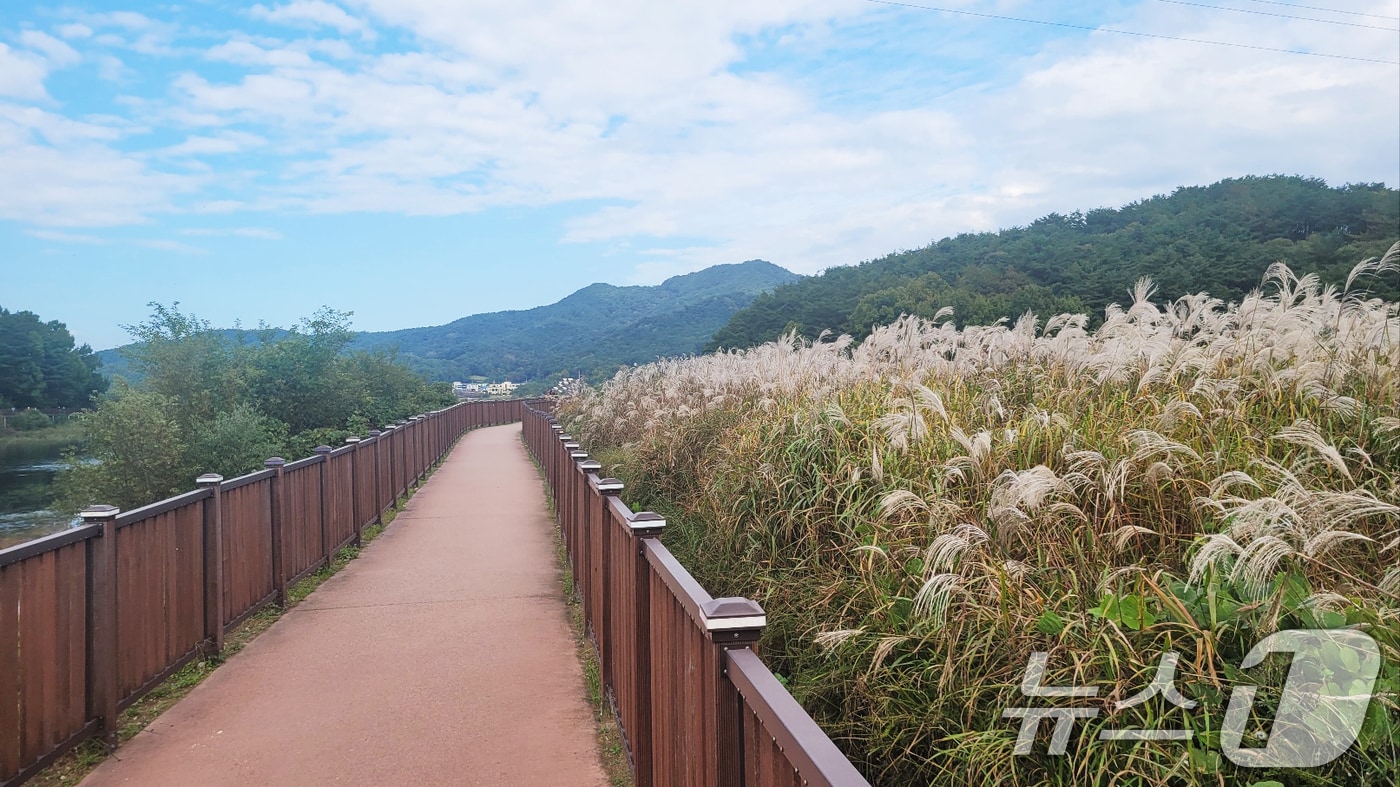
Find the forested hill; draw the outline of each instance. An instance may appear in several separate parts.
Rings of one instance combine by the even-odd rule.
[[[1045,216],[1026,227],[946,238],[927,247],[828,271],[780,287],[735,314],[706,347],[745,347],[771,340],[792,328],[811,338],[826,329],[859,337],[905,313],[931,317],[942,307],[952,307],[958,324],[982,324],[1032,311],[1042,319],[1060,312],[1085,312],[1097,317],[1109,303],[1125,303],[1137,278],[1149,275],[1158,286],[1157,301],[1203,291],[1224,300],[1236,300],[1258,285],[1269,263],[1284,261],[1299,275],[1316,271],[1324,281],[1342,286],[1351,267],[1364,258],[1381,255],[1400,235],[1400,193],[1381,184],[1360,184],[1331,188],[1323,180],[1277,176],[1228,179],[1205,187],[1187,187],[1122,207]],[[1400,298],[1400,274],[1391,271],[1382,282],[1361,282],[1377,295]]]
[[[561,375],[585,376],[592,380],[611,376],[620,365],[651,362],[658,357],[698,352],[719,327],[761,293],[800,277],[771,263],[755,259],[744,263],[720,265],[670,279],[657,286],[590,285],[554,304],[523,311],[507,311],[468,316],[446,325],[358,335],[355,348],[397,348],[399,360],[435,380],[466,380],[474,376],[516,382],[547,379]]]

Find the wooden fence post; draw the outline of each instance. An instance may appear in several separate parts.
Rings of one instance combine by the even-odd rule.
[[[421,434],[420,421],[417,415],[407,420],[407,442],[405,449],[409,457],[408,463],[409,475],[408,488],[418,487],[421,474],[422,459],[419,445]]]
[[[224,592],[223,544],[221,501],[221,484],[224,479],[221,475],[210,473],[197,476],[196,485],[210,490],[210,496],[204,503],[203,515],[205,619],[206,658],[219,655],[224,647],[224,624],[226,618]]]
[[[397,427],[393,424],[385,424],[380,440],[387,440],[387,464],[389,495],[389,499],[380,511],[385,510],[397,503],[396,477]]]
[[[79,513],[85,523],[101,525],[101,538],[89,539],[88,627],[89,631],[87,680],[89,703],[88,716],[100,719],[99,736],[109,751],[114,750],[119,742],[118,697],[119,668],[117,642],[117,580],[116,519],[120,509],[109,505],[93,505]]]
[[[272,457],[264,461],[264,467],[273,470],[274,474],[270,480],[270,534],[274,588],[276,595],[276,602],[279,606],[286,607],[286,584],[284,532],[286,528],[285,515],[285,491],[283,487],[285,460],[280,457]]]
[[[404,486],[399,492],[406,496],[409,490],[412,471],[409,461],[408,443],[410,439],[407,420],[402,420],[397,423],[395,430],[395,442],[399,452],[399,465],[404,481]]]
[[[601,676],[605,694],[611,681],[610,656],[615,647],[611,641],[612,633],[609,623],[612,593],[608,534],[610,529],[606,525],[606,501],[597,489],[597,482],[601,464],[595,460],[588,459],[578,461],[578,469],[582,472],[581,485],[586,500],[585,507],[589,528],[598,531],[601,590],[598,601],[599,607],[595,620],[595,633],[598,649]]]
[[[647,555],[646,540],[660,538],[666,524],[663,517],[653,512],[634,512],[627,523],[635,557],[635,616],[633,652],[635,660],[634,691],[636,711],[635,730],[629,732],[636,774],[636,787],[654,787],[653,719],[651,645],[651,568]],[[614,477],[599,480],[600,491],[612,495],[620,495],[624,484]]]
[[[568,445],[574,439],[566,433],[560,432],[558,436],[559,444],[552,447],[552,452],[555,457],[555,474],[558,488],[556,505],[562,522],[565,518],[570,522],[571,538],[570,545],[576,549],[578,532],[577,523],[572,511],[572,478],[566,471],[566,458],[572,449]],[[578,570],[576,561],[575,566],[575,583],[578,584]]]
[[[321,546],[327,569],[332,564],[334,551],[332,530],[330,524],[330,508],[328,475],[329,455],[334,449],[327,445],[319,445],[314,450],[315,454],[320,457],[318,473],[319,491],[319,511]]]
[[[545,464],[547,481],[554,499],[556,514],[560,514],[560,500],[556,467],[556,447],[549,438],[557,437],[563,433],[563,426],[552,420],[550,431],[546,437],[547,441],[543,449],[545,455],[540,458]]]
[[[759,638],[766,623],[766,615],[760,605],[746,598],[726,597],[706,602],[700,606],[711,651],[705,660],[713,660],[711,674],[701,679],[712,682],[708,695],[714,699],[715,707],[704,709],[706,713],[714,713],[717,783],[727,785],[743,784],[743,729],[742,704],[737,690],[728,678],[728,658],[726,651],[733,649],[750,649]]]
[[[570,479],[571,493],[571,514],[582,536],[581,540],[585,558],[584,563],[587,574],[583,582],[584,607],[586,628],[592,631],[596,645],[601,641],[600,599],[595,576],[599,571],[595,534],[587,515],[587,497],[590,493],[586,476],[579,467],[587,458],[587,453],[578,449],[578,443],[570,441],[566,469]]]
[[[351,484],[350,489],[354,537],[354,545],[359,548],[362,544],[363,514],[358,480],[359,446],[361,438],[352,436],[345,439],[346,444],[353,446],[349,454]]]
[[[370,438],[373,442],[374,490],[374,501],[376,513],[375,524],[383,524],[383,512],[386,507],[381,498],[382,483],[381,478],[381,454],[383,438],[383,432],[377,428],[369,431]]]

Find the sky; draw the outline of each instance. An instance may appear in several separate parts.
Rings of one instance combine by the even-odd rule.
[[[706,266],[762,258],[804,275],[921,246],[950,235],[1024,225],[1047,213],[1111,207],[1232,176],[1282,174],[1400,186],[1400,4],[1393,0],[1181,0],[877,2],[873,0],[326,0],[83,2],[5,0],[0,6],[0,307],[65,322],[78,341],[102,350],[130,340],[124,328],[149,318],[149,303],[173,304],[218,326],[291,325],[324,306],[352,313],[357,330],[384,330],[445,323],[465,315],[549,304],[590,283],[650,284]]]

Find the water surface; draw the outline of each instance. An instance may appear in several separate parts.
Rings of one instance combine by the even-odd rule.
[[[49,508],[53,501],[53,481],[58,471],[64,466],[61,460],[62,447],[10,445],[0,447],[0,550],[66,529],[72,525],[71,519],[54,513]]]

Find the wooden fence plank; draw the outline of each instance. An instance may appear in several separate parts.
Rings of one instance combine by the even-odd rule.
[[[21,680],[19,656],[20,641],[19,630],[20,576],[22,569],[18,563],[0,567],[0,782],[6,781],[18,773],[23,764],[20,741],[21,703]]]
[[[200,651],[207,638],[217,651],[220,631],[271,599],[282,600],[288,578],[328,560],[332,549],[355,538],[361,526],[377,519],[398,495],[417,483],[463,431],[521,411],[518,406],[465,403],[402,422],[364,446],[330,452],[313,474],[305,471],[317,458],[284,465],[279,460],[254,473],[122,513],[108,506],[95,506],[82,513],[88,525],[0,552],[0,783],[29,776],[71,746],[94,733],[115,746],[117,709],[135,700]]]
[[[22,730],[21,757],[25,764],[42,757],[48,751],[46,712],[56,698],[55,641],[52,623],[56,613],[56,600],[53,595],[55,562],[53,551],[23,562],[20,598],[20,655]]]
[[[767,619],[761,608],[746,599],[713,599],[657,540],[637,533],[644,512],[633,515],[618,499],[598,500],[603,480],[584,480],[569,436],[543,412],[524,403],[518,406],[527,443],[544,469],[568,556],[598,652],[606,691],[612,696],[639,787],[658,785],[776,787],[825,784],[846,787],[869,787],[866,781],[770,673],[751,649]],[[735,659],[749,666],[747,683],[733,679]],[[635,571],[618,570],[635,555]],[[657,534],[664,521],[652,514]],[[624,541],[624,526],[634,530]]]

